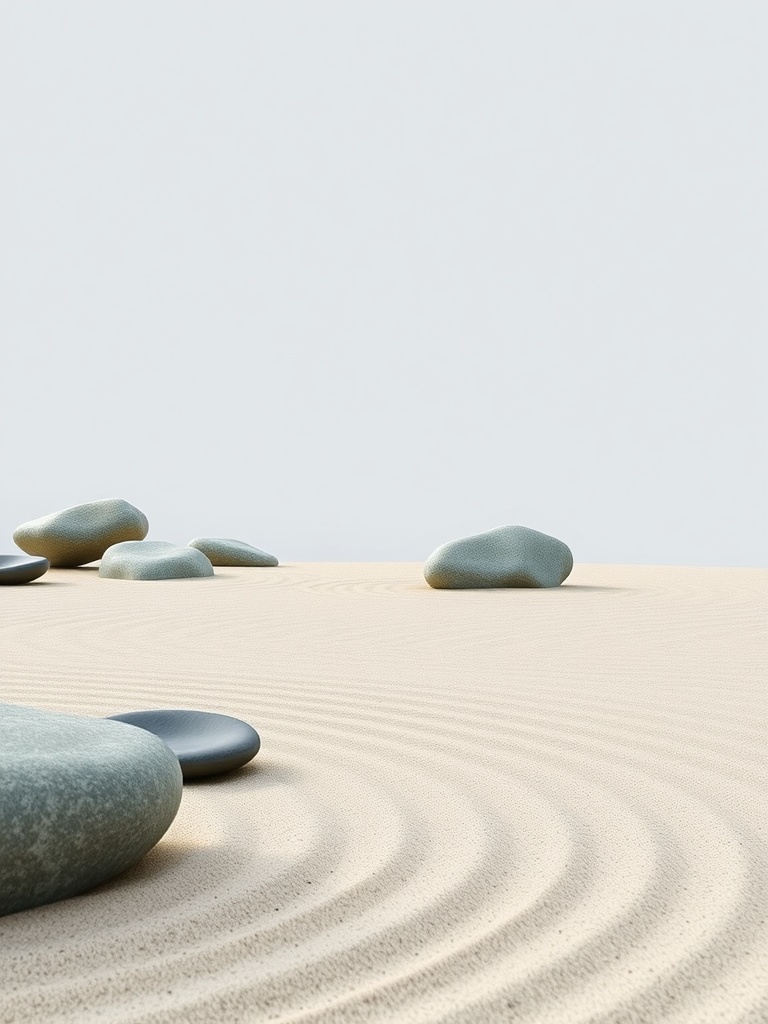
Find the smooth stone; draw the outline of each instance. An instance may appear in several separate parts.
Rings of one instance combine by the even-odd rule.
[[[25,552],[47,558],[53,567],[76,567],[99,559],[110,546],[123,541],[142,540],[147,534],[149,527],[148,520],[141,511],[122,499],[104,499],[68,508],[22,524],[13,533],[14,542]]]
[[[48,558],[11,555],[0,555],[0,585],[16,585],[28,583],[42,576],[48,569],[50,564]]]
[[[259,734],[248,724],[235,718],[221,714],[188,710],[148,710],[110,716],[115,720],[133,725],[150,732],[161,738],[178,757],[184,779],[197,778],[218,774],[238,768],[249,762],[258,752],[260,745]]]
[[[176,815],[182,795],[182,777],[178,761],[169,748],[156,737],[105,719],[80,717],[0,703],[0,916],[82,893],[132,866],[162,838]]]
[[[196,549],[159,541],[130,541],[114,545],[104,552],[99,569],[99,577],[126,580],[160,580],[214,576],[213,568],[207,557]]]
[[[425,564],[424,577],[431,587],[441,589],[499,588],[549,588],[558,586],[567,578],[573,567],[572,553],[566,544],[553,537],[522,526],[503,526],[480,534],[448,542],[435,550]]]
[[[277,558],[257,548],[238,540],[218,538],[197,538],[189,541],[189,546],[203,552],[214,566],[245,567],[273,567],[279,564]]]

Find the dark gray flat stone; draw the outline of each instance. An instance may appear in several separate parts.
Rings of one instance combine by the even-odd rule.
[[[31,557],[27,555],[0,555],[0,585],[15,585],[28,583],[42,576],[50,566],[48,559],[43,557]]]
[[[260,738],[256,730],[243,721],[221,714],[189,710],[148,710],[115,715],[110,718],[148,731],[163,740],[178,758],[184,779],[199,778],[217,774],[239,768],[251,760],[259,750]]]
[[[50,712],[0,703],[0,916],[82,893],[132,866],[160,840],[176,816],[182,793],[182,777],[176,756],[157,737],[113,721]]]

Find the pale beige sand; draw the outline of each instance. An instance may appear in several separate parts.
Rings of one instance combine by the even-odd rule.
[[[221,569],[215,579],[147,583],[100,580],[92,569],[51,572],[40,584],[0,590],[2,700],[92,715],[153,707],[194,707],[241,716],[261,730],[263,752],[240,774],[186,787],[179,816],[161,844],[134,871],[82,897],[0,919],[0,1020],[5,1024],[46,1021],[197,1022],[579,1022],[589,1024],[768,1021],[766,903],[766,575],[765,571],[578,565],[565,586],[553,591],[438,592],[427,589],[417,564],[294,564],[273,569]]]

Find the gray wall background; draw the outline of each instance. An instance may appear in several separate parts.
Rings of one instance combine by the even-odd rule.
[[[241,537],[288,560],[420,560],[444,539],[516,522],[556,534],[571,545],[577,561],[767,565],[766,274],[767,5],[742,2],[335,2],[68,2],[4,2],[0,8],[0,297],[2,452],[0,550],[13,551],[10,532],[22,520],[95,497],[125,496],[150,516],[151,538],[184,541],[201,534]]]

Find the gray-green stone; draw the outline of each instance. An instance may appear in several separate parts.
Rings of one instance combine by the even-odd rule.
[[[448,542],[435,550],[425,564],[424,576],[431,587],[441,589],[503,588],[547,588],[559,586],[569,575],[573,566],[572,553],[566,544],[556,538],[522,526],[504,526],[480,534]]]
[[[276,557],[246,543],[238,540],[206,537],[193,539],[189,542],[189,546],[203,552],[214,566],[245,567],[273,567],[279,564]]]
[[[149,542],[140,541],[116,544],[105,551],[99,569],[99,577],[126,580],[160,580],[197,577],[209,577],[214,575],[211,563],[203,553],[194,548],[159,541]]]
[[[42,556],[48,559],[52,567],[75,567],[99,559],[110,546],[123,541],[140,540],[146,536],[149,528],[148,520],[141,511],[122,499],[104,499],[64,509],[22,524],[14,531],[13,538],[18,547],[29,554]]]
[[[79,894],[127,869],[149,851],[167,831],[177,812],[182,794],[182,775],[177,758],[157,736],[111,720],[86,718],[0,703],[0,916]]]

